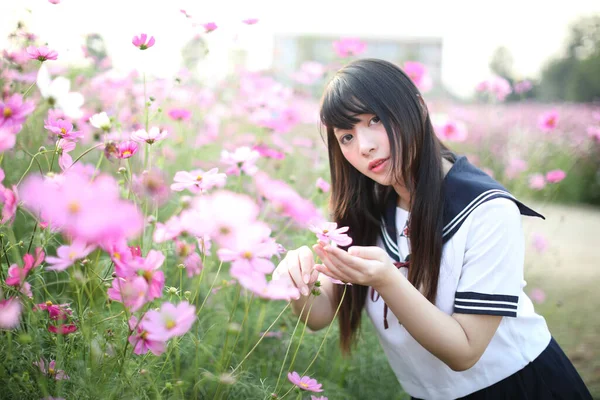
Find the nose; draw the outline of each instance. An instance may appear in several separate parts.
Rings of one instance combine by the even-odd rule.
[[[361,154],[365,156],[369,156],[372,152],[376,150],[377,146],[373,137],[373,135],[368,132],[357,132],[359,140],[359,146]]]

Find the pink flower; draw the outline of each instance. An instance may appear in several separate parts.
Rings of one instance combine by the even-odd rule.
[[[288,373],[288,378],[290,382],[298,387],[303,390],[315,392],[320,392],[324,391],[321,388],[322,385],[317,382],[318,381],[307,376],[300,377],[298,373],[294,371],[295,372]]]
[[[50,2],[48,3],[55,4],[59,4],[61,0],[47,0]]]
[[[10,286],[20,286],[24,283],[27,276],[30,270],[41,265],[42,261],[44,260],[45,254],[42,248],[38,247],[35,251],[35,257],[30,254],[25,254],[23,257],[24,266],[21,269],[17,264],[13,264],[8,270],[8,275],[6,279],[6,284]]]
[[[590,138],[597,142],[600,142],[600,127],[595,126],[591,126],[587,128],[587,133]]]
[[[199,169],[188,172],[186,171],[178,171],[174,177],[174,182],[171,186],[171,190],[176,191],[182,191],[186,189],[195,194],[204,193],[209,190],[216,187],[222,188],[225,184],[227,176],[223,173],[218,173],[218,168],[214,168],[206,172]]]
[[[112,300],[119,301],[132,312],[139,310],[147,301],[146,301],[148,289],[148,284],[144,278],[140,276],[132,276],[125,279],[118,277],[113,280],[112,287],[108,289],[107,293],[109,298]]]
[[[17,327],[19,323],[22,310],[21,303],[17,297],[13,297],[5,300],[0,300],[0,329],[11,329]]]
[[[546,185],[546,180],[544,176],[544,175],[537,173],[539,174],[534,174],[529,177],[529,188],[533,189],[534,190],[539,190],[543,189]]]
[[[561,181],[566,177],[566,173],[562,170],[558,169],[547,172],[546,176],[546,180],[550,183],[557,183]]]
[[[187,276],[190,277],[197,275],[201,273],[203,267],[203,263],[201,258],[199,254],[195,251],[195,245],[190,244],[186,242],[180,240],[176,240],[175,243],[178,257],[183,259],[182,263],[187,271]]]
[[[13,127],[19,126],[23,124],[28,115],[32,113],[35,108],[34,101],[23,101],[23,96],[17,93],[16,93],[6,99],[0,98],[0,126],[7,129]],[[12,131],[13,135],[17,132]]]
[[[248,19],[242,20],[242,22],[248,25],[252,25],[256,24],[259,20],[260,19],[254,18],[250,18]]]
[[[337,223],[333,222],[323,222],[316,226],[312,225],[308,228],[317,235],[318,240],[324,242],[328,244],[331,242],[339,246],[347,246],[351,244],[353,240],[345,233],[350,228],[346,227],[337,228]]]
[[[76,239],[71,245],[62,245],[57,250],[57,257],[49,256],[46,257],[46,262],[52,266],[47,267],[47,270],[60,271],[64,271],[77,260],[85,257],[95,249],[95,245],[88,246],[86,243]]]
[[[185,109],[179,109],[176,108],[169,110],[168,115],[170,118],[176,121],[185,121],[189,120],[191,116],[191,112],[189,110]]]
[[[466,127],[464,123],[460,121],[451,119],[447,117],[443,116],[435,116],[432,120],[435,132],[439,139],[443,141],[447,141],[464,142],[468,136],[468,132]]]
[[[159,311],[151,310],[147,312],[146,316],[145,327],[148,332],[147,338],[151,340],[165,341],[175,336],[182,336],[191,328],[196,318],[195,312],[196,312],[195,306],[191,305],[185,300],[176,306],[168,302],[163,303]]]
[[[221,248],[216,252],[220,260],[226,262],[232,262],[231,273],[234,277],[237,271],[250,269],[265,274],[272,273],[275,267],[271,261],[271,257],[278,253],[277,244],[273,241],[267,239],[261,242],[259,240],[254,241],[250,240],[245,243],[234,250],[225,248]]]
[[[300,70],[293,74],[292,73],[292,78],[296,81],[302,84],[307,85],[311,85],[321,78],[325,72],[325,67],[323,64],[313,61],[306,61],[301,64]]]
[[[528,80],[523,80],[525,81],[521,81],[514,84],[514,89],[515,93],[520,94],[527,92],[531,90],[533,86],[531,82]]]
[[[221,155],[221,162],[231,167],[227,170],[227,174],[239,175],[243,172],[250,176],[254,175],[258,171],[258,167],[255,165],[256,161],[260,158],[260,154],[256,151],[248,147],[244,146],[238,148],[232,153],[226,150],[222,150]]]
[[[128,338],[129,342],[134,348],[133,353],[140,355],[145,354],[150,350],[154,355],[158,356],[165,352],[166,348],[166,343],[163,341],[152,340],[148,339],[148,333],[145,327],[146,323],[144,319],[138,323],[136,316],[131,316],[129,323],[129,327],[133,334]]]
[[[300,292],[290,280],[284,279],[274,279],[268,282],[267,283],[266,277],[263,273],[250,269],[241,269],[237,270],[233,269],[231,273],[243,287],[249,290],[262,298],[273,300],[284,300],[288,301],[299,298]]]
[[[145,142],[151,145],[156,142],[163,140],[168,135],[168,131],[164,130],[161,131],[158,127],[153,127],[147,132],[143,129],[138,130],[131,134],[131,139],[137,142]]]
[[[30,58],[39,60],[41,62],[48,60],[56,60],[58,56],[57,52],[48,48],[48,47],[44,46],[37,48],[34,46],[28,46],[26,50]]]
[[[538,125],[539,129],[546,133],[551,131],[555,129],[557,125],[559,116],[557,110],[552,110],[545,113],[540,116],[538,120]]]
[[[75,149],[77,143],[63,139],[59,139],[57,143],[57,147],[60,154],[58,162],[61,169],[64,171],[68,169],[73,165],[73,161],[72,157],[68,153]]]
[[[331,187],[331,185],[326,181],[319,177],[316,182],[316,186],[319,190],[320,192],[325,193],[329,192]]]
[[[163,253],[157,250],[150,250],[145,258],[141,257],[136,257],[132,259],[124,265],[116,265],[116,272],[118,277],[129,279],[140,276],[144,278],[147,284],[147,301],[151,301],[162,296],[162,289],[163,291],[165,281],[164,272],[159,270],[163,263],[164,263],[165,257]]]
[[[132,157],[138,150],[138,145],[136,142],[130,141],[125,141],[118,144],[117,145],[117,152],[116,157],[122,159],[126,159]]]
[[[418,62],[410,61],[404,62],[403,71],[408,75],[413,82],[421,92],[425,92],[429,91],[432,87],[433,83],[431,77],[428,72],[426,67],[422,64]]]
[[[257,151],[260,155],[266,158],[270,158],[278,160],[281,160],[285,158],[285,154],[284,153],[279,151],[264,144],[256,144],[252,146],[252,150],[253,150]]]
[[[311,400],[328,400],[328,398],[324,396],[319,396],[319,397],[312,395],[311,396]]]
[[[165,180],[164,173],[158,169],[153,169],[149,171],[144,170],[140,176],[136,175],[133,175],[132,180],[132,189],[140,198],[148,198],[155,202],[158,206],[164,204],[168,199],[170,192]]]
[[[204,28],[206,33],[209,33],[217,29],[218,26],[213,22],[207,22],[209,23],[201,24]]]
[[[529,296],[533,302],[540,304],[544,302],[546,298],[546,296],[545,292],[541,289],[537,288],[533,288],[530,292]]]
[[[505,79],[499,76],[493,76],[493,77],[485,81],[480,82],[476,87],[476,90],[480,92],[487,92],[494,96],[499,101],[504,101],[507,96],[512,92],[512,89],[509,82]]]
[[[186,10],[182,9],[180,9],[180,12],[187,18],[191,18],[191,16]]]
[[[548,246],[548,241],[542,234],[536,233],[533,235],[533,246],[537,252],[541,253],[545,251],[546,250]]]
[[[155,39],[152,35],[148,41],[146,41],[147,37],[147,34],[143,33],[138,37],[139,36],[134,36],[132,40],[133,45],[137,47],[141,50],[145,50],[151,47],[155,44]]]
[[[77,331],[77,326],[73,324],[61,324],[59,325],[50,325],[48,326],[48,330],[49,332],[58,334],[63,335],[67,335],[71,333],[73,333]]]
[[[21,130],[22,126],[20,125],[15,125],[10,127],[0,126],[0,153],[13,148],[16,143],[16,134]]]
[[[4,203],[2,211],[2,217],[0,221],[0,224],[5,224],[12,220],[16,214],[17,207],[19,201],[17,193],[17,188],[13,184],[13,190],[5,188],[0,185],[0,203]]]
[[[48,118],[45,122],[44,128],[57,135],[59,138],[73,141],[83,136],[83,133],[79,131],[73,131],[74,127],[72,123],[63,119],[56,119]]]
[[[68,375],[66,375],[65,371],[56,369],[56,364],[55,360],[51,360],[49,364],[48,369],[46,369],[45,363],[43,359],[38,362],[33,362],[34,365],[38,366],[43,374],[56,380],[63,380],[70,379]]]
[[[72,311],[69,303],[58,304],[54,304],[50,301],[34,305],[33,310],[36,311],[44,310],[48,311],[49,317],[52,320],[58,321],[59,320],[66,320],[69,315],[72,315]]]
[[[338,56],[342,57],[357,56],[363,53],[366,49],[366,43],[357,38],[343,38],[333,43],[334,50]]]
[[[513,179],[517,177],[520,173],[526,170],[528,166],[527,162],[521,159],[517,158],[514,158],[510,159],[509,164],[505,170],[505,174],[508,179]]]

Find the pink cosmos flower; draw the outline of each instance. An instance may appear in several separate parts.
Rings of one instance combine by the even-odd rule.
[[[131,139],[137,142],[145,142],[151,145],[157,142],[162,140],[168,136],[168,131],[164,130],[161,131],[158,127],[153,127],[147,132],[143,129],[141,129],[136,131],[131,134]]]
[[[57,321],[62,320],[66,320],[69,315],[72,315],[72,311],[69,303],[58,304],[54,304],[50,301],[34,305],[33,310],[36,311],[44,311],[44,310],[48,311],[49,317],[52,320]]]
[[[5,188],[0,185],[0,204],[4,203],[2,211],[2,217],[0,221],[0,224],[6,224],[12,221],[16,214],[16,212],[19,201],[17,190],[17,186],[13,185],[12,190]]]
[[[493,76],[493,77],[485,81],[480,82],[476,87],[476,90],[480,92],[487,92],[494,96],[498,101],[504,101],[507,96],[512,92],[512,89],[509,82],[505,79],[499,76]]]
[[[17,327],[19,324],[22,308],[20,301],[17,297],[14,297],[3,300],[0,300],[0,329],[11,329]]]
[[[597,142],[600,142],[600,127],[595,126],[591,126],[587,128],[587,133],[590,138]]]
[[[35,108],[34,101],[23,101],[23,95],[16,93],[5,99],[0,98],[0,126],[7,129],[13,127],[22,125],[29,114],[31,114]],[[15,135],[16,132],[12,131]]]
[[[351,244],[353,240],[344,232],[348,231],[349,227],[345,227],[337,228],[337,223],[333,222],[321,222],[318,226],[312,225],[308,228],[317,235],[318,240],[329,244],[330,242],[336,245],[341,246],[347,246]]]
[[[148,41],[146,41],[148,37],[146,33],[143,33],[139,36],[134,36],[132,40],[133,45],[137,47],[141,50],[145,50],[151,47],[155,44],[155,39],[152,35]]]
[[[546,180],[544,176],[544,175],[537,173],[539,174],[534,174],[529,177],[529,188],[533,189],[534,190],[539,190],[543,189],[546,185]]]
[[[528,166],[527,162],[521,159],[517,158],[511,158],[508,165],[505,170],[505,176],[509,179],[515,179],[522,172],[526,170]]]
[[[181,259],[183,259],[182,263],[185,267],[187,271],[187,276],[190,277],[200,274],[203,267],[202,260],[200,256],[195,250],[196,244],[191,244],[181,240],[176,240],[175,242],[177,255]]]
[[[191,328],[196,318],[195,314],[196,310],[195,306],[189,304],[186,300],[176,306],[170,302],[163,303],[159,311],[151,310],[146,313],[145,328],[148,333],[147,338],[151,340],[166,341],[175,336],[182,336]]]
[[[42,248],[38,247],[35,251],[35,256],[26,253],[23,257],[24,266],[21,268],[16,264],[11,265],[11,266],[8,270],[8,275],[6,279],[6,284],[10,286],[20,286],[24,283],[27,276],[30,270],[41,265],[42,261],[44,260],[45,254]]]
[[[468,138],[468,132],[466,126],[463,122],[457,120],[453,120],[447,117],[435,117],[432,121],[436,135],[440,138],[440,140],[446,141],[463,142]]]
[[[140,176],[134,174],[132,178],[132,189],[139,197],[152,200],[154,202],[158,205],[162,205],[168,200],[170,192],[165,180],[164,173],[160,170],[155,168],[149,171],[144,170]]]
[[[25,49],[31,59],[35,59],[41,62],[48,60],[56,60],[58,56],[57,52],[48,48],[48,47],[44,46],[36,48],[35,46],[30,46]]]
[[[538,128],[544,132],[548,133],[555,129],[558,123],[559,116],[557,110],[552,110],[543,114],[539,117],[538,124]]]
[[[421,92],[427,92],[432,88],[433,84],[432,79],[428,72],[427,68],[422,63],[411,61],[406,61],[403,66],[403,70],[410,78],[417,87]]]
[[[16,143],[16,135],[21,129],[23,125],[13,125],[15,126],[8,127],[0,126],[0,152],[3,152],[12,148],[13,148]]]
[[[242,245],[237,244],[236,249],[221,248],[216,252],[220,260],[226,262],[232,262],[231,271],[232,275],[235,276],[235,271],[250,269],[265,274],[270,274],[275,268],[274,264],[270,260],[274,255],[278,254],[278,248],[275,241],[258,237],[257,240],[248,240]]]
[[[48,330],[49,332],[58,334],[63,335],[68,335],[68,334],[76,332],[78,329],[76,325],[72,324],[60,324],[58,325],[50,325],[48,326]]]
[[[295,372],[288,373],[288,378],[290,382],[298,387],[303,390],[315,392],[320,392],[324,391],[321,388],[322,385],[318,383],[318,381],[307,376],[300,377],[298,373],[294,371]]]
[[[546,250],[548,246],[548,242],[546,238],[542,234],[536,233],[533,236],[533,238],[532,243],[535,250],[540,253],[544,252]]]
[[[266,173],[260,172],[254,176],[256,186],[260,194],[264,197],[274,206],[274,210],[284,216],[290,217],[298,224],[302,226],[307,226],[311,220],[317,219],[321,219],[318,211],[314,204],[309,200],[303,198],[291,187],[283,181],[275,180],[271,179]]]
[[[41,358],[39,362],[33,362],[33,364],[39,367],[41,372],[45,375],[56,380],[66,380],[71,378],[66,374],[64,370],[60,370],[56,369],[56,364],[55,360],[51,360],[47,369],[46,370],[45,361]]]
[[[533,86],[531,82],[532,81],[526,80],[522,81],[521,81],[514,84],[514,89],[515,93],[520,94],[527,92],[531,90]]]
[[[77,143],[63,139],[59,139],[57,143],[57,147],[60,155],[58,161],[59,167],[64,171],[70,168],[73,164],[73,159],[68,153],[75,149]]]
[[[557,183],[561,181],[566,177],[566,173],[562,170],[558,169],[547,172],[546,177],[547,182],[552,183]]]
[[[254,18],[250,18],[248,19],[242,20],[242,22],[248,25],[252,25],[256,24],[259,20],[260,19]]]
[[[333,43],[334,50],[338,56],[342,57],[357,56],[363,53],[366,49],[366,43],[357,38],[343,38]]]
[[[186,189],[195,194],[204,193],[209,190],[216,187],[221,188],[225,186],[227,175],[223,173],[218,173],[218,168],[214,168],[206,172],[200,169],[194,170],[189,172],[185,171],[178,171],[174,177],[174,182],[171,186],[171,190],[176,191],[182,191]]]
[[[319,177],[316,182],[316,186],[319,190],[320,192],[325,193],[329,192],[331,187],[331,185],[326,181]]]
[[[317,81],[322,78],[325,72],[325,67],[323,64],[313,61],[306,61],[301,64],[299,71],[295,72],[292,77],[295,81],[305,85],[311,85]]]
[[[122,303],[132,312],[139,310],[147,301],[148,284],[144,277],[138,276],[133,276],[126,279],[118,277],[113,280],[112,287],[108,289],[107,293],[109,298]]]
[[[240,284],[243,287],[258,295],[259,297],[271,300],[282,300],[289,301],[292,299],[297,299],[300,297],[300,293],[296,286],[289,280],[285,279],[273,279],[267,283],[266,277],[263,273],[250,269],[232,269],[230,272]]]
[[[260,154],[256,151],[247,146],[243,146],[236,149],[233,153],[226,150],[222,150],[221,155],[221,162],[230,166],[226,173],[230,175],[239,175],[243,172],[250,176],[254,175],[258,170],[258,168],[255,164],[260,157]]]
[[[97,247],[94,245],[87,245],[86,243],[76,239],[72,244],[60,246],[57,250],[57,257],[49,256],[46,257],[46,262],[51,265],[45,269],[47,270],[60,271],[64,271],[70,266],[74,264],[76,260],[86,257],[90,253]]]
[[[206,33],[209,33],[217,29],[217,24],[213,22],[207,22],[209,23],[201,24],[204,28]]]
[[[122,159],[126,159],[132,157],[138,150],[138,145],[136,142],[132,141],[124,141],[117,144],[117,150],[116,157]]]
[[[129,279],[136,277],[143,277],[147,284],[147,290],[146,294],[148,302],[162,296],[162,292],[165,281],[164,272],[159,270],[164,262],[165,258],[164,254],[157,250],[150,250],[145,258],[141,257],[135,257],[126,264],[122,265],[116,265],[115,269],[118,277]]]
[[[50,2],[48,3],[55,4],[59,4],[61,0],[47,0]]]
[[[57,135],[59,138],[74,141],[83,136],[83,133],[79,131],[73,131],[74,127],[72,123],[63,119],[55,119],[49,118],[43,122],[45,122],[44,128]]]
[[[546,299],[546,295],[544,291],[542,289],[538,288],[533,288],[530,292],[529,296],[533,302],[540,304],[544,302]]]
[[[148,333],[145,327],[146,323],[144,319],[138,323],[138,321],[136,317],[132,315],[129,321],[129,327],[133,334],[128,337],[129,342],[134,348],[133,353],[140,355],[145,354],[150,350],[154,355],[158,356],[164,353],[166,349],[166,343],[163,341],[152,340],[148,339]]]
[[[191,116],[191,112],[190,111],[186,109],[181,109],[176,108],[169,110],[168,115],[172,120],[179,121],[185,121],[189,120]]]
[[[254,150],[258,152],[262,157],[275,159],[277,160],[281,160],[285,158],[285,154],[282,152],[268,146],[264,144],[256,144],[252,146],[252,150]]]
[[[328,400],[328,398],[324,396],[319,396],[319,397],[312,395],[311,396],[311,400]]]

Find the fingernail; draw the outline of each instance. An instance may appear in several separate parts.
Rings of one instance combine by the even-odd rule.
[[[309,294],[309,291],[307,287],[303,287],[302,290],[303,295],[306,296]]]
[[[308,284],[310,277],[308,274],[306,274],[303,276],[303,280],[305,284]]]

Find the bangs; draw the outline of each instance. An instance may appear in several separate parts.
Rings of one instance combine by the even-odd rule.
[[[373,110],[358,99],[355,94],[350,89],[344,80],[339,78],[333,80],[323,98],[320,115],[321,122],[325,125],[332,128],[347,129],[352,129],[355,124],[360,121],[357,116],[361,114],[374,114]]]

